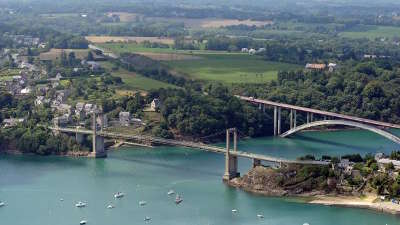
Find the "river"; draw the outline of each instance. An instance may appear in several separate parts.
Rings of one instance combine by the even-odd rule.
[[[107,159],[78,159],[57,157],[19,156],[0,155],[0,199],[8,204],[0,209],[0,225],[77,225],[83,219],[88,221],[88,225],[135,224],[145,224],[144,217],[151,217],[149,224],[172,225],[243,225],[261,224],[278,225],[301,225],[306,222],[312,225],[387,225],[400,224],[400,217],[362,209],[355,209],[304,204],[290,199],[257,196],[225,186],[221,180],[224,167],[224,156],[213,153],[201,152],[196,150],[173,147],[158,147],[151,149],[136,147],[125,147],[109,153]],[[380,151],[389,152],[396,148],[395,144],[368,132],[354,130],[331,132],[307,132],[290,139],[274,138],[251,139],[239,142],[239,149],[281,157],[294,158],[305,154],[324,155],[342,155],[348,153],[364,153]],[[171,189],[182,195],[184,201],[179,205],[175,205],[174,198],[166,194]],[[250,162],[244,159],[239,161],[239,168],[243,174],[250,168]],[[113,193],[118,191],[126,192],[126,196],[118,200],[113,199]],[[75,202],[84,201],[89,205],[85,208],[75,208]],[[139,207],[139,201],[147,201],[147,205]],[[107,204],[115,204],[115,209],[107,209]],[[257,218],[256,214],[264,214],[264,219]],[[231,209],[237,209],[238,213],[232,214]]]

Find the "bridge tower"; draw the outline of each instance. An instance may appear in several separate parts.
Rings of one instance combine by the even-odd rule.
[[[225,164],[225,172],[223,177],[223,181],[228,181],[232,179],[240,176],[240,174],[238,171],[238,161],[237,156],[234,156],[230,154],[230,137],[232,132],[233,134],[233,151],[236,152],[237,150],[237,130],[236,128],[226,129],[226,143]]]
[[[104,147],[104,137],[101,136],[97,134],[97,129],[96,114],[97,113],[93,112],[92,117],[92,127],[93,131],[92,136],[92,151],[89,156],[95,158],[102,158],[107,156],[107,154]]]

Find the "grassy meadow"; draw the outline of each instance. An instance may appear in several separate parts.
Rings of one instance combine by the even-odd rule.
[[[339,35],[343,37],[360,39],[358,38],[367,38],[373,40],[377,38],[387,38],[400,37],[400,29],[399,27],[381,26],[367,26],[371,29],[369,29],[365,31],[357,31],[341,32]]]
[[[170,61],[164,62],[174,70],[187,76],[194,79],[209,81],[217,81],[227,83],[264,83],[277,78],[277,74],[279,70],[286,70],[299,68],[299,66],[291,64],[266,61],[257,56],[250,56],[246,54],[202,54],[201,59],[193,60],[186,60]]]
[[[166,65],[172,70],[184,75],[192,79],[207,81],[217,81],[227,83],[263,83],[277,78],[277,74],[279,70],[287,70],[299,68],[301,66],[292,64],[267,61],[258,56],[239,53],[222,52],[199,50],[195,51],[179,50],[175,50],[171,48],[147,48],[139,44],[129,43],[107,43],[99,46],[118,54],[126,52],[141,54],[160,61]]]
[[[178,88],[178,87],[167,83],[152,79],[146,77],[136,73],[128,71],[124,69],[120,68],[116,71],[111,71],[112,66],[112,64],[108,62],[102,62],[102,66],[107,69],[111,72],[112,76],[119,77],[121,78],[124,84],[123,85],[119,90],[121,94],[122,93],[121,91],[132,91],[136,90],[147,91],[152,89],[165,88]]]

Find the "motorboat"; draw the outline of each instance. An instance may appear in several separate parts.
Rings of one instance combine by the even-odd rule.
[[[6,205],[5,202],[0,202],[0,207],[4,207]]]
[[[88,223],[87,222],[86,220],[82,220],[81,222],[80,220],[80,225],[84,225]]]
[[[175,202],[177,205],[181,203],[183,200],[178,194],[175,199]]]
[[[140,206],[144,206],[148,203],[145,201],[140,201],[139,204]]]
[[[309,225],[309,223],[303,223],[303,225]]]
[[[62,198],[60,198],[60,201],[64,201],[64,199]]]
[[[265,218],[264,217],[264,215],[260,214],[258,214],[257,217],[261,219]]]
[[[107,206],[107,209],[111,209],[115,208],[115,206],[111,204]]]
[[[82,201],[78,202],[79,203],[75,204],[76,207],[81,208],[86,207],[87,203],[81,202]]]
[[[120,198],[124,197],[124,193],[120,192],[116,192],[118,193],[114,194],[114,198]]]
[[[237,209],[232,209],[232,213],[237,213],[238,212]]]
[[[149,220],[150,222],[151,218],[146,216],[144,219],[144,221],[148,222]]]
[[[175,191],[173,190],[169,190],[167,194],[170,195],[171,195],[175,194]]]

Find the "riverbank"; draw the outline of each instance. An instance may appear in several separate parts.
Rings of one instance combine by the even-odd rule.
[[[328,206],[334,206],[347,207],[360,208],[369,209],[381,212],[393,214],[400,215],[400,204],[395,204],[389,201],[381,201],[378,196],[373,194],[369,194],[364,197],[348,196],[323,196],[321,195],[312,197],[312,200],[306,201],[307,203],[314,204],[318,204]]]
[[[88,157],[90,153],[89,151],[66,151],[68,152],[63,152],[56,154],[49,154],[52,155],[58,156],[73,157]],[[7,148],[9,149],[4,149],[0,150],[1,155],[2,154],[13,155],[36,155],[38,154],[30,153],[25,153],[15,148]]]

